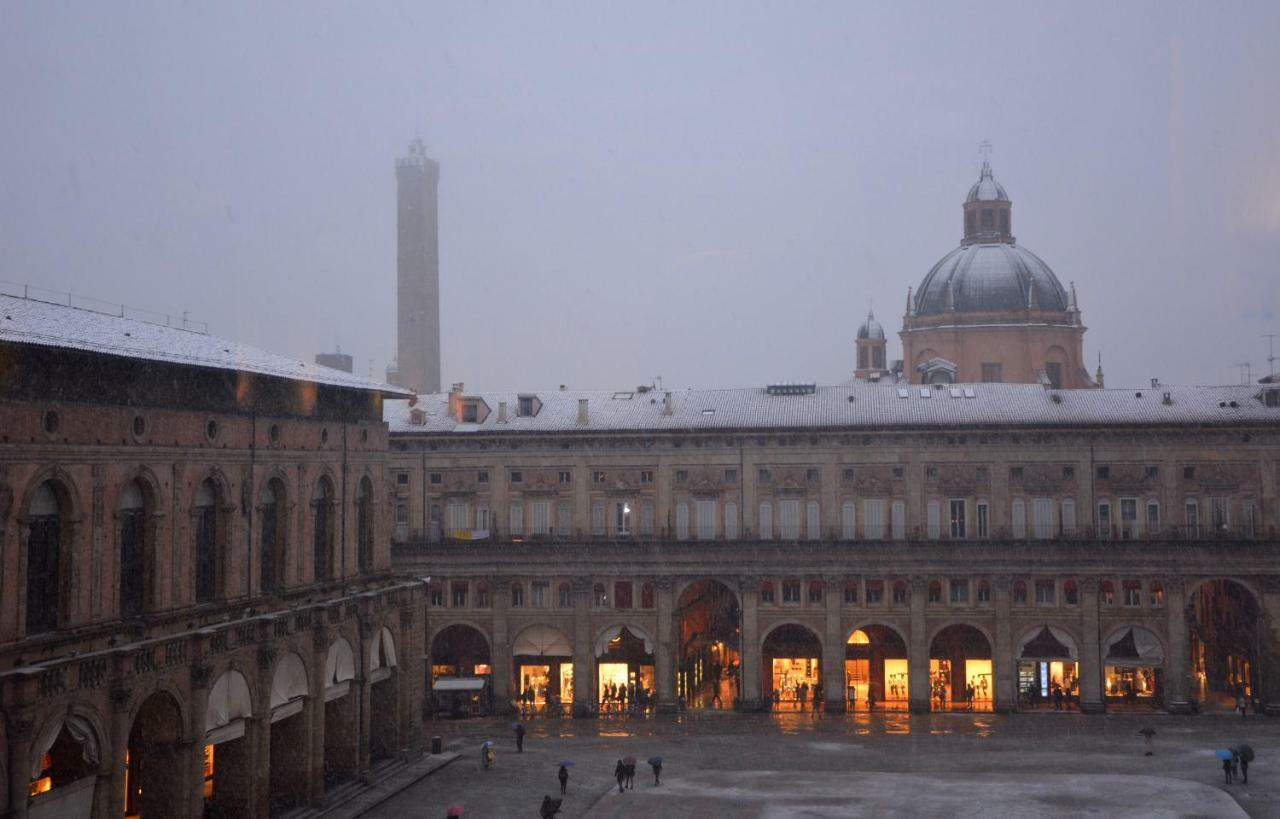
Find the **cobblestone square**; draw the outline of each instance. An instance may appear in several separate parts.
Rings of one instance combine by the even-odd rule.
[[[463,804],[466,817],[536,817],[544,794],[556,795],[558,762],[574,762],[560,817],[739,817],[986,816],[1271,817],[1280,814],[1272,760],[1280,758],[1280,735],[1271,721],[1222,717],[1187,718],[1138,715],[1083,717],[1075,714],[971,715],[966,714],[746,715],[718,712],[622,720],[531,720],[523,754],[515,752],[511,721],[498,719],[427,723],[426,728],[464,756],[374,809],[370,817],[444,817],[450,805]],[[1249,743],[1259,755],[1250,772],[1250,783],[1225,786],[1216,748]],[[639,760],[634,789],[619,794],[612,772],[618,759],[628,756]],[[479,747],[484,738],[496,741],[497,759],[488,772],[480,767]],[[1154,756],[1144,756],[1140,727],[1154,728]],[[655,788],[648,757],[663,756],[662,785]]]

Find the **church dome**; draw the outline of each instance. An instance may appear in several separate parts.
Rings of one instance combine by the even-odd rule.
[[[885,335],[883,327],[874,317],[873,313],[869,312],[867,318],[858,329],[857,334],[857,339],[870,339],[875,340],[884,339]]]
[[[924,278],[915,296],[915,315],[934,315],[953,311],[975,313],[1017,311],[1032,307],[1039,310],[1065,312],[1068,308],[1067,293],[1049,266],[1029,250],[1011,243],[965,244],[943,257]]]
[[[984,161],[979,180],[971,187],[965,202],[994,201],[1009,201],[1004,188],[994,179],[992,170],[988,162]]]

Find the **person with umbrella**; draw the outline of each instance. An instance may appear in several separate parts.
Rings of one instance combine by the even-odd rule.
[[[562,761],[559,768],[558,775],[560,786],[560,792],[562,796],[566,794],[567,784],[569,777],[568,767],[573,763],[569,761]]]
[[[495,758],[492,741],[486,739],[481,746],[481,757],[483,769],[488,770]]]
[[[1233,780],[1233,752],[1228,749],[1220,749],[1215,752],[1217,757],[1221,760],[1224,774],[1225,784],[1232,784]]]
[[[1144,737],[1145,756],[1153,756],[1153,738],[1156,732],[1148,726],[1149,727],[1144,727],[1137,732]]]
[[[516,744],[518,753],[522,753],[523,749],[523,743],[526,730],[524,726],[521,722],[515,722],[513,726],[515,733]]]
[[[1242,744],[1235,750],[1240,762],[1240,771],[1242,779],[1242,784],[1247,784],[1248,780],[1248,765],[1253,760],[1255,755],[1253,749],[1248,744]]]
[[[654,775],[654,785],[656,786],[660,785],[660,778],[663,760],[661,756],[655,756],[648,759],[648,763],[652,768]]]

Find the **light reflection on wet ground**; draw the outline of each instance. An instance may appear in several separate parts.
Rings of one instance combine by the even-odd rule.
[[[1241,721],[1224,717],[1174,717],[1155,715],[1112,715],[1103,717],[1051,712],[1014,715],[952,713],[913,715],[901,711],[836,715],[792,711],[774,714],[695,712],[663,717],[613,717],[597,720],[538,718],[527,720],[526,753],[515,755],[510,718],[427,723],[425,735],[438,734],[464,757],[380,807],[372,816],[432,816],[436,807],[459,802],[471,805],[466,816],[533,816],[526,800],[557,791],[556,764],[562,759],[572,759],[570,794],[561,817],[584,817],[591,803],[613,787],[612,770],[617,759],[631,754],[641,760],[636,787],[652,779],[643,761],[657,753],[666,759],[663,776],[676,782],[684,771],[690,778],[755,771],[793,772],[826,779],[826,787],[855,772],[954,776],[1134,775],[1175,777],[1216,786],[1222,775],[1212,751],[1226,744],[1250,743],[1260,755],[1247,790],[1236,786],[1231,792],[1254,816],[1280,816],[1280,789],[1271,790],[1270,760],[1280,766],[1280,723],[1264,719]],[[498,760],[493,771],[481,772],[477,763],[479,743],[486,738],[497,742]],[[1138,728],[1149,725],[1156,729],[1156,757],[1144,757]]]

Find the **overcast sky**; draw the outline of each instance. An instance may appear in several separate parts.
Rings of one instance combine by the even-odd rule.
[[[443,377],[476,389],[629,388],[660,375],[667,386],[745,386],[780,380],[846,381],[852,375],[854,332],[873,302],[896,359],[906,294],[961,237],[961,201],[980,169],[979,141],[992,140],[994,172],[1014,202],[1014,234],[1079,291],[1090,363],[1101,350],[1109,384],[1239,382],[1238,361],[1265,369],[1266,334],[1280,328],[1280,3],[782,3],[372,4],[7,2],[0,6],[0,277],[204,319],[213,332],[304,359],[340,344],[363,372],[382,370],[395,351],[395,159],[417,135],[439,162]]]

